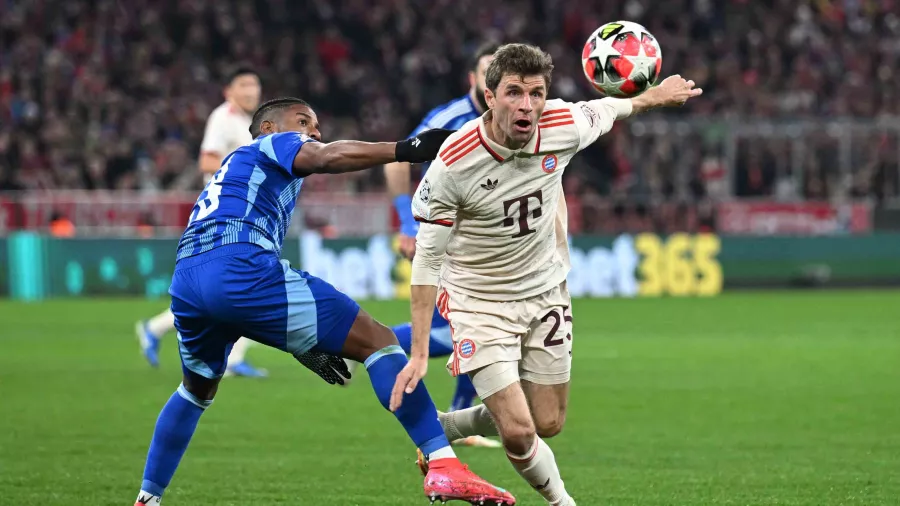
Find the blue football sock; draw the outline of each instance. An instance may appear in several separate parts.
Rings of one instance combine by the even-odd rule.
[[[447,328],[445,327],[433,327],[429,343],[429,356],[433,358],[436,357],[443,357],[451,355],[453,351],[452,347],[447,345],[446,340],[437,337],[436,334]],[[407,355],[411,354],[412,338],[411,323],[405,323],[392,327],[392,330],[397,337],[400,345]]]
[[[468,408],[472,406],[477,394],[474,386],[468,374],[461,374],[457,376],[457,384],[450,409],[450,411],[454,411]]]
[[[436,408],[426,389],[424,382],[420,382],[412,394],[405,394],[402,405],[394,414],[414,443],[426,455],[450,446],[438,418]],[[398,375],[408,362],[406,354],[400,346],[392,345],[378,351],[366,359],[365,364],[375,393],[382,405],[388,409],[392,390]]]
[[[181,459],[187,448],[202,413],[213,402],[199,399],[187,391],[182,383],[167,402],[159,415],[146,462],[141,490],[161,497],[169,484]]]

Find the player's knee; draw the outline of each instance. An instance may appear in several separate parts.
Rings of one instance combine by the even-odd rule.
[[[342,354],[345,357],[362,363],[373,354],[389,346],[398,345],[397,339],[391,329],[377,321],[361,309],[355,321],[352,326],[345,342]]]
[[[539,420],[536,420],[536,431],[539,436],[544,439],[551,438],[561,433],[566,421],[565,413],[561,412],[556,415],[558,416],[543,417]]]
[[[196,398],[203,401],[212,401],[216,394],[219,382],[219,379],[210,379],[194,374],[185,374],[182,382],[186,391]]]
[[[500,430],[500,433],[504,446],[509,453],[515,455],[524,455],[532,446],[537,435],[534,423],[527,423],[523,422],[508,424]]]

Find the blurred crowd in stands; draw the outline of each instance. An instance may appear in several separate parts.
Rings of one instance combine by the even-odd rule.
[[[581,46],[591,32],[606,21],[625,19],[641,22],[661,41],[664,74],[678,73],[696,81],[706,93],[680,110],[666,112],[662,123],[649,114],[638,123],[624,123],[575,160],[565,179],[571,199],[641,202],[684,202],[738,196],[821,199],[870,196],[879,201],[897,196],[900,167],[900,0],[624,0],[620,2],[549,0],[337,0],[296,2],[289,0],[0,0],[0,189],[197,189],[203,184],[195,166],[206,115],[221,102],[222,79],[237,63],[253,65],[261,74],[264,99],[284,95],[302,96],[317,109],[326,139],[392,140],[405,137],[430,108],[466,92],[466,55],[484,40],[525,41],[540,45],[553,56],[556,67],[551,95],[572,100],[596,98],[586,85],[580,65]],[[349,175],[311,178],[304,191],[366,191],[383,189],[381,170]],[[766,122],[801,122],[812,127],[794,130],[765,127]],[[832,123],[838,120],[863,124],[851,133]]]

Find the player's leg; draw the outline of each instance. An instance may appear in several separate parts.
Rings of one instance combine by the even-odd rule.
[[[557,506],[574,504],[566,490],[552,450],[538,434],[537,428],[528,399],[518,379],[518,362],[499,362],[485,367],[473,373],[473,381],[487,409],[504,445],[509,460],[518,473],[545,499],[552,505]]]
[[[433,358],[449,356],[453,351],[453,346],[449,325],[435,309],[436,316],[433,322],[429,344],[429,356]],[[391,327],[391,330],[395,335],[401,347],[408,356],[411,352],[412,334],[411,323],[407,322]],[[461,395],[467,397],[471,391],[471,398],[475,397],[474,388],[467,388],[458,387],[457,392],[451,405],[450,411],[456,403],[465,405],[465,401],[457,401],[457,396]],[[352,373],[360,363],[347,359],[348,369]],[[462,407],[469,407],[473,400],[469,399],[468,404]],[[470,387],[471,382],[466,377],[466,382]]]
[[[440,292],[439,303],[442,312],[448,317],[454,331],[455,350],[447,366],[452,375],[458,378],[467,376],[471,384],[471,373],[491,364],[499,362],[517,362],[521,357],[521,339],[517,336],[527,332],[530,319],[517,317],[519,304],[515,302],[491,302],[449,291],[445,288]],[[500,435],[487,407],[484,404],[440,414],[440,419],[449,440],[458,440],[474,436],[495,436]],[[513,382],[509,382],[490,392],[494,393]]]
[[[228,364],[226,372],[226,376],[232,376],[258,378],[268,377],[268,372],[264,369],[254,368],[246,359],[246,354],[249,348],[253,345],[253,341],[245,337],[241,337],[234,345],[231,352],[228,357]]]
[[[377,396],[383,405],[387,407],[396,377],[407,363],[406,355],[389,329],[361,310],[358,304],[326,282],[307,273],[292,269],[287,261],[282,260],[253,279],[254,289],[246,291],[245,299],[239,311],[245,335],[257,341],[297,355],[313,350],[347,358],[365,364]],[[437,418],[437,413],[424,385],[404,400],[404,408],[395,414],[417,446],[427,453],[438,452],[438,456],[454,454],[449,448]],[[241,297],[243,292],[237,292],[234,297]]]
[[[355,319],[346,335],[339,352],[343,356],[364,364],[370,377],[376,395],[383,406],[387,409],[396,377],[407,363],[407,357],[390,330],[376,321],[362,309],[356,309]],[[394,413],[413,441],[423,452],[437,458],[450,457],[454,456],[437,418],[437,411],[424,385],[405,397],[401,408]],[[337,338],[322,343],[315,349],[330,352],[334,352]]]
[[[565,490],[554,455],[543,439],[553,437],[560,433],[565,423],[568,402],[572,346],[570,300],[564,284],[558,288],[525,302],[527,313],[538,315],[533,321],[528,333],[523,340],[522,360],[520,364],[521,388],[526,398],[538,437],[531,462],[517,461],[515,456],[510,457],[514,465],[523,467],[538,475],[548,474],[547,482],[538,491],[553,504],[568,505],[575,503]]]
[[[557,384],[540,384],[522,379],[521,385],[527,399],[537,433],[542,438],[549,439],[559,434],[562,430],[566,421],[567,407],[569,395],[569,383]]]
[[[488,435],[499,433],[510,461],[519,474],[541,494],[551,505],[566,505],[573,504],[565,489],[552,451],[540,437],[525,393],[520,383],[519,371],[522,345],[531,333],[534,309],[527,301],[506,303],[488,302],[465,296],[451,296],[448,303],[451,310],[449,315],[456,331],[457,350],[450,367],[456,374],[469,373],[483,405],[442,415],[441,421],[447,435],[452,438],[479,434]]]
[[[139,494],[135,506],[144,505],[159,504],[166,489],[170,483],[195,431],[202,413],[211,405],[218,385],[219,378],[210,379],[201,377],[186,371],[182,383],[169,399],[159,414],[148,453]]]
[[[452,355],[454,347],[452,329],[449,322],[441,314],[437,307],[433,316],[430,337],[430,357],[439,357]],[[469,408],[474,404],[477,394],[468,374],[458,374],[456,378],[456,385],[450,407],[448,411],[452,412]],[[490,439],[480,434],[457,439],[451,440],[454,445],[490,448],[501,448],[502,444],[496,440]]]
[[[390,329],[376,321],[348,297],[316,277],[289,268],[284,272],[289,294],[288,307],[298,315],[293,318],[289,315],[287,320],[296,322],[299,328],[308,328],[314,325],[315,333],[312,343],[305,339],[297,341],[288,352],[301,353],[309,349],[341,356],[365,364],[376,397],[387,410],[392,391],[397,376],[407,364],[407,356]],[[484,499],[487,503],[512,504],[515,500],[510,494],[489,484],[469,471],[460,463],[450,445],[438,420],[437,410],[422,381],[413,392],[404,396],[402,406],[393,413],[418,449],[431,458],[432,466],[425,483],[425,493],[430,497],[476,501]],[[300,300],[308,300],[312,303],[300,304]]]
[[[450,323],[444,318],[436,306],[433,315],[429,346],[429,356],[433,358],[450,356],[453,352],[453,344]],[[459,375],[449,411],[464,409],[472,406],[476,397],[476,393],[467,375]],[[412,335],[411,324],[409,322],[391,327],[401,346],[407,354],[411,354],[411,347]]]
[[[532,302],[528,303],[537,316],[532,323],[528,336],[524,339],[520,374],[522,381],[522,386],[529,403],[538,434],[545,438],[550,438],[560,433],[565,425],[568,401],[572,359],[572,318],[568,293],[564,282],[560,287],[538,297]]]
[[[140,321],[135,324],[135,332],[140,345],[143,356],[152,367],[158,367],[158,351],[161,338],[167,333],[174,329],[174,316],[170,308],[147,320]]]
[[[441,314],[437,307],[435,309],[432,320],[431,338],[430,345],[430,357],[437,357],[450,356],[453,352],[454,347],[450,323]],[[477,395],[469,377],[463,374],[457,376],[456,388],[451,402],[450,411],[465,409],[472,406]]]
[[[442,317],[437,307],[436,307],[433,314],[429,346],[429,354],[431,358],[450,356],[453,351],[453,345],[448,321]],[[411,327],[411,323],[408,322],[390,327],[395,335],[400,345],[409,356],[411,352],[412,332]]]
[[[431,358],[450,356],[453,352],[453,344],[449,322],[441,316],[440,312],[435,308],[430,336],[429,349],[429,354]],[[477,395],[468,375],[458,375],[456,385],[449,411],[453,411],[468,408],[472,406]],[[406,354],[411,354],[412,331],[410,323],[408,322],[390,327]],[[480,436],[474,436],[453,442],[457,444],[463,444],[471,446],[494,447],[500,446],[496,441],[488,440]],[[354,361],[348,361],[348,367],[352,372],[358,363]]]
[[[459,499],[481,504],[483,499],[488,504],[513,504],[515,500],[512,495],[489,484],[469,471],[460,462],[451,447],[438,418],[437,411],[423,381],[411,394],[405,394],[401,407],[394,414],[419,450],[428,460],[430,467],[426,474],[425,494],[433,500],[437,498],[442,500]],[[360,311],[344,342],[342,355],[364,363],[379,401],[387,410],[396,377],[407,364],[407,355],[398,344],[391,331],[373,319],[364,310]]]
[[[226,359],[231,346],[239,334],[228,326],[219,324],[207,317],[202,303],[191,288],[186,288],[186,277],[190,278],[192,273],[176,273],[173,280],[173,309],[177,316],[179,348],[183,369],[183,382],[168,400],[158,416],[147,457],[141,488],[136,505],[159,504],[184,454],[203,413],[211,404],[217,390],[219,381],[225,370]]]

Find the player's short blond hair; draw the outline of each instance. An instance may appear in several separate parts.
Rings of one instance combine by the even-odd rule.
[[[540,75],[544,77],[547,89],[551,85],[552,72],[554,67],[551,56],[538,47],[520,43],[504,44],[497,49],[491,62],[486,71],[486,87],[495,93],[500,82],[504,76],[511,75],[523,77],[528,76]]]

